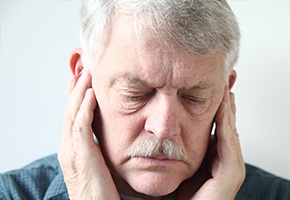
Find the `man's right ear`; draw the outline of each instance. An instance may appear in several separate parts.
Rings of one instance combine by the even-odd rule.
[[[70,62],[70,68],[73,76],[77,79],[80,77],[82,72],[84,68],[81,58],[82,56],[82,50],[81,48],[77,48],[73,50],[71,55]]]

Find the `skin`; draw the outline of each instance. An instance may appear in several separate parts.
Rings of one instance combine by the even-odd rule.
[[[187,52],[176,47],[172,48],[160,48],[156,51],[154,41],[146,40],[140,47],[134,39],[133,30],[125,23],[121,24],[112,31],[111,39],[101,60],[91,71],[83,70],[84,66],[81,61],[82,52],[79,48],[73,52],[71,60],[72,77],[70,81],[69,100],[65,114],[62,146],[59,152],[59,158],[68,190],[71,199],[87,198],[100,199],[119,199],[119,192],[131,196],[147,199],[165,199],[171,197],[178,197],[178,199],[233,199],[245,178],[245,170],[235,123],[235,112],[234,95],[229,92],[236,79],[236,72],[232,71],[228,78],[229,84],[224,80],[223,54],[217,51],[209,55],[200,55]],[[184,153],[184,159],[164,159],[164,155],[138,158],[129,156],[131,150],[138,146],[143,139],[152,134],[161,140],[171,139]],[[214,121],[216,125],[216,141],[210,134]],[[100,147],[95,144],[92,137],[94,132],[100,143]]]

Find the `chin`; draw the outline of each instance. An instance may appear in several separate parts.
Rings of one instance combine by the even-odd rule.
[[[129,184],[136,192],[144,194],[149,196],[156,197],[164,196],[174,192],[179,186],[183,180],[182,178],[175,177],[169,174],[155,173],[157,172],[148,173],[148,172],[144,174],[139,174],[133,177],[129,180],[128,181]]]

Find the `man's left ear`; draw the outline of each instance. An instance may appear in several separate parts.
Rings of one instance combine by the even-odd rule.
[[[237,74],[235,70],[232,70],[229,76],[228,77],[228,86],[229,90],[231,90],[236,80],[237,76]]]

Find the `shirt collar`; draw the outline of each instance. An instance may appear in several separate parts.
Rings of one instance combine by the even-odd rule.
[[[54,179],[49,186],[47,190],[43,199],[52,199],[54,197],[59,196],[63,196],[63,198],[70,199],[68,198],[67,189],[63,178],[63,174],[60,172]]]

